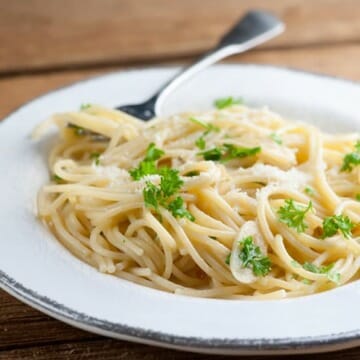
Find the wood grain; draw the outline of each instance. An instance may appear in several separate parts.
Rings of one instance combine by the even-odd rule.
[[[128,63],[135,60],[152,59],[174,59],[180,56],[191,56],[202,52],[212,46],[223,32],[247,10],[257,8],[267,9],[280,16],[288,26],[284,35],[265,45],[263,48],[311,46],[323,44],[358,42],[360,38],[360,8],[358,0],[241,0],[205,0],[141,0],[137,1],[121,0],[90,0],[84,1],[62,0],[24,0],[8,1],[2,0],[0,4],[0,72],[4,73],[49,68],[53,69],[68,67]]]
[[[253,51],[230,58],[229,62],[267,64],[291,67],[336,76],[344,77],[348,79],[360,81],[360,67],[354,64],[354,59],[360,59],[360,44],[358,45],[346,45],[324,46],[312,48],[275,49],[271,50]],[[91,69],[19,76],[0,79],[0,94],[6,94],[6,101],[0,98],[0,120],[4,117],[11,111],[25,102],[37,96],[59,87],[64,86],[76,81],[112,71],[127,70],[123,67],[103,67],[100,69]],[[179,62],[164,62],[163,65],[179,65]]]
[[[57,321],[22,303],[16,300],[5,292],[0,290],[0,355],[2,350],[6,350],[11,349],[37,345],[38,346],[51,343],[88,340],[94,338],[98,338],[98,336],[71,327],[61,322]]]
[[[157,360],[161,359],[172,360],[224,360],[232,359],[232,357],[188,353],[143,345],[129,343],[107,339],[96,339],[98,340],[80,342],[28,347],[30,348],[12,350],[5,353],[0,353],[0,360],[17,360],[21,359],[52,360],[74,359],[79,360],[101,360],[106,359],[129,360]],[[338,359],[345,360],[359,360],[359,349],[351,349],[353,350],[342,351],[338,353],[334,353],[292,356],[269,356],[265,357],[261,356],[249,356],[233,357],[234,359],[249,360],[277,360],[286,359],[297,360],[334,360]]]
[[[31,359],[43,360],[54,359],[90,359],[94,360],[101,359],[110,359],[155,360],[159,359],[174,360],[205,360],[228,359],[228,357],[194,354],[183,352],[122,341],[108,339],[73,328],[49,317],[19,302],[0,290],[0,344],[0,360]],[[294,360],[300,359],[307,360],[332,360],[336,359],[347,360],[359,360],[360,349],[353,349],[336,353],[296,356],[290,358]],[[261,360],[265,358],[259,356],[241,357],[242,360]],[[278,360],[279,356],[269,356],[267,360]]]

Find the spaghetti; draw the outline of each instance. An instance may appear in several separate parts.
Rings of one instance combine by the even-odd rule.
[[[58,126],[60,135],[48,158],[52,181],[40,190],[38,198],[38,215],[59,240],[77,257],[104,272],[146,286],[179,294],[202,297],[240,299],[292,297],[320,292],[349,282],[358,277],[360,249],[359,236],[360,204],[358,200],[360,189],[360,146],[356,147],[357,134],[328,135],[307,124],[289,122],[267,109],[253,109],[240,105],[229,105],[203,113],[186,113],[145,123],[124,113],[94,105],[84,105],[80,111],[57,114],[36,129],[34,135],[39,137],[52,122]]]

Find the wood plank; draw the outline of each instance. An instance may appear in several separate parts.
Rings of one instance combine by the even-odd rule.
[[[205,4],[203,0],[149,0],[143,1],[117,0],[16,0],[18,1],[0,1],[0,72],[19,71],[47,68],[60,68],[83,65],[106,64],[118,64],[136,60],[153,59],[168,59],[181,56],[190,56],[201,53],[213,45],[222,33],[246,11],[252,8],[260,8],[272,11],[280,16],[288,25],[286,33],[264,47],[292,47],[305,46],[323,43],[355,42],[360,39],[360,8],[358,0],[321,0],[304,2],[303,0],[225,0],[207,0]]]
[[[354,65],[354,59],[360,59],[360,45],[338,45],[336,46],[326,46],[314,48],[305,48],[262,50],[253,51],[231,58],[230,62],[244,62],[275,65],[286,66],[308,70],[336,76],[341,76],[353,80],[360,81],[360,67]],[[32,75],[19,76],[14,78],[6,78],[0,79],[0,94],[6,94],[1,98],[0,115],[0,119],[14,109],[30,99],[48,91],[85,78],[107,72],[123,69],[118,67],[105,67],[107,68],[77,71],[68,71],[55,73]]]
[[[16,349],[0,352],[0,360],[36,359],[37,360],[61,360],[65,359],[70,360],[76,360],[80,359],[85,360],[129,359],[134,360],[186,360],[190,359],[195,360],[228,360],[230,357],[190,353],[166,349],[144,345],[108,339],[100,339],[88,341],[46,345],[47,346],[35,346],[23,349]],[[359,360],[360,348],[354,349],[333,353],[292,356],[291,359],[296,360],[334,360],[338,359],[345,360]],[[240,360],[264,360],[263,356],[242,356]],[[279,360],[280,356],[268,356],[265,360]],[[289,359],[287,355],[284,359]]]
[[[100,70],[74,71],[69,71],[57,73],[51,73],[40,75],[30,75],[6,78],[4,79],[0,79],[0,94],[6,94],[0,101],[0,120],[8,113],[24,103],[42,94],[55,89],[89,77],[98,75],[99,74],[103,74],[112,70],[106,69],[102,69]]]
[[[60,342],[79,341],[100,338],[99,336],[73,328],[61,322],[57,321],[22,303],[0,289],[0,352],[5,349],[20,348],[35,344],[38,346],[45,344]]]
[[[268,64],[296,68],[328,75],[341,77],[355,81],[360,81],[360,68],[356,64],[356,59],[359,59],[360,53],[360,45],[356,44],[348,45],[326,46],[321,46],[314,48],[303,48],[281,49],[262,51],[257,51],[249,52],[233,58],[236,61],[263,64]]]

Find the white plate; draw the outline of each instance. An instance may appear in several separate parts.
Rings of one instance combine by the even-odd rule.
[[[1,236],[0,243],[0,283],[4,289],[26,303],[54,317],[77,327],[116,338],[193,351],[227,354],[264,353],[282,352],[287,353],[325,351],[360,345],[360,283],[356,282],[322,294],[288,300],[258,301],[241,301],[219,300],[184,297],[146,288],[99,272],[78,260],[62,247],[35,218],[35,195],[48,176],[45,163],[46,142],[34,143],[28,138],[34,126],[54,112],[75,109],[82,103],[87,102],[112,106],[144,100],[179,69],[173,68],[157,68],[116,73],[81,82],[45,95],[25,105],[10,115],[0,126],[0,168],[2,172],[0,179],[1,198],[0,215]],[[169,98],[163,110],[164,114],[184,110],[209,108],[214,98],[228,95],[243,96],[249,105],[267,105],[285,115],[315,123],[327,130],[359,130],[360,85],[345,81],[287,69],[250,65],[218,65],[202,73]]]

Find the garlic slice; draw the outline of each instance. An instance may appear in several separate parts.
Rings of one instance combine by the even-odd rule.
[[[241,251],[241,247],[238,243],[248,236],[252,236],[254,243],[259,246],[264,255],[266,253],[265,242],[261,235],[260,231],[256,222],[254,221],[247,221],[242,227],[234,241],[230,259],[230,269],[234,277],[238,282],[246,284],[252,283],[256,281],[258,277],[254,275],[252,269],[247,268],[243,267],[243,264],[239,256]]]

